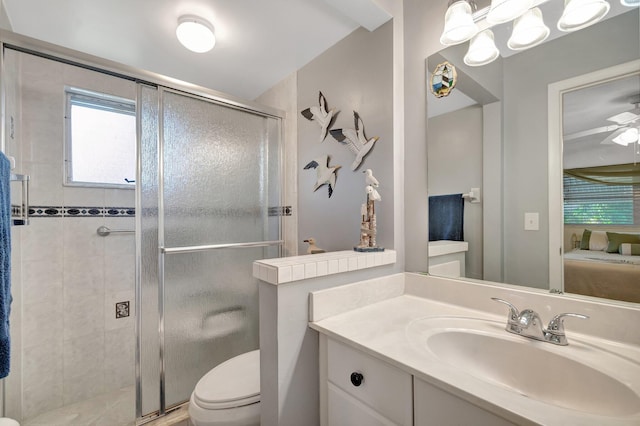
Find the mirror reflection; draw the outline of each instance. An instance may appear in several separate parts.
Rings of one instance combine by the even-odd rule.
[[[638,127],[640,119],[640,74],[631,75],[565,93],[562,100],[563,181],[564,245],[563,267],[565,292],[639,303],[640,297],[640,186],[640,146],[638,142]]]
[[[638,8],[611,3],[611,9],[603,21],[575,32],[559,34],[554,21],[562,12],[548,12],[546,7],[561,9],[563,2],[549,2],[540,6],[551,34],[544,43],[530,49],[515,51],[506,47],[513,26],[511,22],[492,27],[501,57],[484,66],[467,66],[463,60],[469,48],[468,43],[448,47],[427,59],[427,69],[432,72],[437,65],[447,61],[456,67],[458,81],[450,96],[440,98],[428,94],[428,170],[429,196],[455,195],[462,199],[463,241],[456,245],[441,241],[430,241],[430,272],[437,275],[453,275],[547,289],[562,278],[562,272],[550,272],[550,258],[561,249],[549,235],[551,222],[563,218],[550,218],[550,209],[561,208],[562,198],[549,202],[550,168],[562,163],[562,157],[549,152],[547,91],[550,84],[636,60],[640,57]],[[574,243],[590,225],[574,224],[558,234],[558,240],[565,240],[564,249],[569,252],[574,248],[571,236],[575,233]],[[603,98],[593,95],[576,103],[596,111],[604,109]],[[615,225],[610,230],[621,233],[638,233],[638,218],[633,224]],[[566,116],[584,115],[568,102],[564,102]],[[633,163],[633,147],[625,150],[626,159],[609,164]],[[463,196],[473,189],[478,189],[478,204]],[[582,151],[575,138],[574,145],[567,144],[566,150]],[[594,120],[587,129],[617,124],[598,124]],[[577,156],[588,157],[594,156],[585,150]],[[602,140],[619,128],[600,135]],[[604,121],[615,112],[599,118]],[[430,227],[434,218],[430,209]],[[440,246],[452,246],[450,252]],[[568,130],[577,134],[583,129]],[[561,176],[554,184],[561,185]],[[627,104],[627,111],[635,106]]]

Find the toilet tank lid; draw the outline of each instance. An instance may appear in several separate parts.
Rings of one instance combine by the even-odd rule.
[[[195,387],[194,396],[201,402],[207,404],[218,404],[239,406],[259,401],[260,393],[260,350],[255,350],[234,357],[218,365],[201,378]],[[236,405],[232,402],[243,402],[243,404]]]

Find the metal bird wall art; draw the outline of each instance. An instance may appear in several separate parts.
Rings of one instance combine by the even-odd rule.
[[[328,196],[331,197],[336,184],[336,172],[341,166],[339,165],[330,167],[328,166],[329,158],[328,154],[315,159],[308,163],[303,169],[307,170],[311,168],[316,169],[317,177],[313,190],[315,192],[320,187],[326,184],[328,187]]]
[[[313,106],[300,112],[308,120],[317,122],[321,128],[319,142],[323,142],[327,135],[330,127],[334,119],[338,112],[333,109],[328,110],[326,100],[322,92],[319,92],[318,106]]]
[[[355,129],[334,129],[330,131],[331,134],[337,141],[347,145],[348,147],[356,157],[350,168],[355,171],[360,165],[365,156],[370,152],[376,142],[379,138],[378,136],[368,139],[366,139],[363,122],[358,113],[354,110],[354,121]]]

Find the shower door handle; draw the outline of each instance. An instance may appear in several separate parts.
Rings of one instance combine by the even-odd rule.
[[[16,181],[21,182],[22,188],[22,198],[20,208],[20,214],[19,218],[12,218],[11,223],[13,225],[29,225],[29,189],[30,177],[29,175],[15,174],[10,174],[10,181]]]
[[[240,243],[232,243],[208,245],[176,247],[160,247],[160,252],[163,254],[188,253],[231,248],[245,248],[262,247],[280,245],[284,244],[284,240],[274,240],[270,241],[263,241]]]

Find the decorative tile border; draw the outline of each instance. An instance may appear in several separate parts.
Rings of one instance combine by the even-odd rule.
[[[56,206],[29,206],[29,218],[44,217],[135,217],[135,208],[129,207],[80,207],[72,206],[68,207]]]

